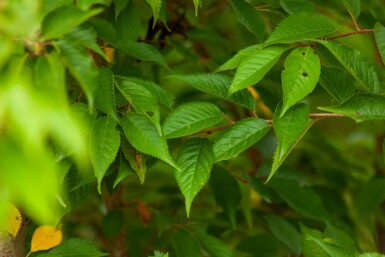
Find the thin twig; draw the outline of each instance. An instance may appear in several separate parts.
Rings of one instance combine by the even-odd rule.
[[[210,129],[202,130],[191,135],[204,134],[208,134],[208,135],[213,133],[214,132],[218,131],[223,130],[232,126],[234,124],[227,124],[229,125],[225,125],[218,127]]]
[[[339,35],[331,37],[324,39],[329,41],[334,40],[340,38],[349,36],[357,34],[372,33],[374,32],[374,29],[361,29],[356,31],[345,33],[343,33]]]

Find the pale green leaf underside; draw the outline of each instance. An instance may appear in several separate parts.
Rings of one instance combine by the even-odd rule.
[[[183,144],[181,149],[177,158],[177,163],[180,168],[180,171],[176,171],[175,176],[179,187],[185,199],[185,203],[187,215],[189,216],[191,204],[193,200],[198,193],[207,182],[209,178],[211,169],[214,162],[214,157],[211,143],[208,139],[192,138]]]
[[[342,65],[353,77],[359,84],[359,89],[370,93],[379,94],[379,83],[377,75],[372,64],[367,61],[364,57],[362,53],[345,45],[334,42],[322,40],[314,40],[317,42],[325,46]]]
[[[139,151],[144,153],[158,158],[162,160],[177,169],[179,168],[177,166],[171,157],[169,153],[167,144],[165,139],[159,135],[157,129],[147,116],[132,112],[130,112],[123,116],[122,123],[123,129],[127,139],[131,144],[135,148]]]
[[[60,37],[64,34],[70,32],[74,28],[81,24],[88,19],[93,16],[101,12],[103,9],[94,9],[86,11],[81,10],[72,6],[66,6],[59,8],[52,12],[47,15],[44,20],[42,24],[42,33],[41,40],[47,40]]]
[[[264,45],[278,44],[287,43],[292,43],[309,39],[313,39],[321,37],[335,32],[337,30],[333,25],[327,18],[316,13],[310,12],[301,12],[297,13],[294,13],[286,18],[278,24],[274,31],[270,36],[264,43]]]
[[[253,111],[255,110],[255,102],[251,94],[247,89],[243,89],[236,92],[229,97],[228,98],[227,93],[231,83],[231,79],[225,75],[217,74],[201,73],[196,74],[182,75],[173,75],[169,78],[174,78],[182,81],[199,90],[219,97],[250,109]]]
[[[150,6],[152,10],[153,14],[153,27],[154,27],[159,17],[159,13],[161,9],[162,3],[162,1],[160,0],[146,0],[146,1]]]
[[[372,95],[368,94],[358,95],[360,94],[354,96],[344,103],[338,106],[330,107],[318,107],[318,109],[326,111],[331,112],[342,114],[347,116],[359,122],[367,120],[381,120],[385,119],[385,98],[381,96],[377,95]]]
[[[163,133],[166,138],[173,138],[185,136],[193,134],[201,130],[212,126],[218,123],[224,119],[224,115],[219,108],[215,105],[211,103],[205,102],[195,102],[191,103],[188,103],[181,105],[172,111],[166,119],[163,125]]]
[[[274,128],[278,140],[278,144],[275,153],[272,168],[268,178],[269,181],[276,171],[283,162],[294,147],[310,127],[312,124],[312,119],[309,118],[309,109],[307,105],[303,104],[298,104],[289,109],[282,117],[279,117],[281,112],[281,106],[278,106],[274,114],[273,120]]]
[[[116,123],[113,119],[106,117],[99,117],[96,121],[92,129],[90,137],[90,153],[91,161],[93,165],[96,178],[98,182],[98,191],[101,192],[101,182],[107,170],[110,165],[115,159],[120,143],[120,138],[119,134],[116,129]]]
[[[375,30],[375,39],[380,55],[382,59],[383,63],[385,63],[385,27],[380,24],[381,23],[376,23],[374,28]]]
[[[249,57],[252,53],[253,54],[259,50],[263,49],[262,48],[260,44],[256,44],[258,45],[252,45],[241,50],[231,58],[228,60],[218,68],[217,68],[215,72],[219,72],[223,71],[230,70],[238,68],[242,61]]]
[[[269,129],[269,125],[263,120],[258,118],[246,118],[237,122],[231,127],[229,128],[222,134],[216,139],[213,145],[213,149],[215,158],[215,162],[229,159],[234,158],[247,149],[253,145],[259,140],[267,133]]]
[[[350,98],[355,94],[354,81],[352,77],[345,70],[334,68],[330,68],[323,66],[321,69],[321,74],[319,82],[322,87],[336,100],[340,103],[342,103],[346,101]]]
[[[244,0],[230,0],[230,3],[235,14],[235,16],[240,23],[246,27],[246,29],[252,33],[259,38],[263,38],[262,37],[264,33],[264,24],[263,20],[259,17],[259,12],[252,6]]]
[[[249,55],[249,57],[242,61],[237,69],[237,70],[231,85],[230,86],[228,93],[230,95],[237,91],[247,87],[247,86],[251,86],[259,82],[266,74],[275,64],[278,60],[281,55],[288,48],[285,46],[271,46],[256,51],[254,54]]]
[[[361,4],[360,0],[342,0],[345,7],[352,16],[357,19],[361,12]]]
[[[305,47],[303,48],[298,48],[292,51],[286,59],[284,65],[285,68],[282,73],[283,104],[281,116],[292,106],[305,97],[313,91],[318,81],[320,74],[321,68],[319,56],[315,55],[311,47]]]

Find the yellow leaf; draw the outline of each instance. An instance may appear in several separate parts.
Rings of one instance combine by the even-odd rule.
[[[50,249],[60,244],[62,239],[62,232],[60,228],[58,228],[51,226],[40,226],[35,230],[33,235],[32,237],[31,248],[31,252]]]
[[[22,217],[20,212],[15,206],[10,204],[9,215],[7,227],[7,231],[14,237],[16,237],[21,227],[22,221]]]

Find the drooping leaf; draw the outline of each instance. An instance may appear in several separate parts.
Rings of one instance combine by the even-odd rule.
[[[124,140],[121,146],[123,153],[125,157],[129,162],[132,168],[138,176],[140,180],[141,184],[143,184],[145,180],[145,177],[147,172],[146,157],[141,153],[134,149],[128,142]]]
[[[212,257],[232,257],[233,255],[228,245],[227,245],[219,239],[213,236],[203,233],[199,233],[195,235],[207,253]]]
[[[169,153],[167,144],[165,139],[160,136],[155,125],[151,122],[147,116],[132,112],[130,112],[123,116],[122,123],[123,128],[127,139],[131,144],[135,148],[139,151],[153,156],[158,158],[164,161],[177,169],[179,169],[171,157]]]
[[[123,11],[128,4],[129,2],[129,0],[113,0],[113,2],[115,6],[115,19],[117,19],[117,18],[121,12],[122,11]]]
[[[291,223],[284,219],[278,216],[268,216],[264,218],[267,220],[267,225],[272,233],[276,238],[287,246],[291,251],[297,255],[301,253],[302,248],[301,241],[301,236],[299,232],[297,230]]]
[[[338,245],[328,241],[325,238],[324,240],[308,236],[307,239],[312,241],[315,243],[325,252],[326,256],[331,257],[336,257],[334,256],[343,257],[350,257],[355,255],[358,253],[353,253],[348,251],[342,247]]]
[[[313,12],[315,11],[315,7],[314,3],[310,2],[306,0],[281,0],[280,3],[280,4],[285,11],[290,14],[298,12]]]
[[[214,157],[211,142],[207,139],[192,138],[185,142],[182,147],[177,158],[177,163],[180,168],[180,170],[175,173],[176,180],[181,191],[185,199],[185,203],[187,215],[189,216],[192,201],[208,180],[210,175],[210,172],[214,162]]]
[[[321,69],[320,61],[319,57],[315,55],[311,47],[305,47],[303,48],[298,48],[292,51],[286,59],[284,64],[285,68],[282,74],[283,105],[281,113],[281,118],[289,108],[305,97],[313,91],[318,81],[320,75]]]
[[[229,128],[215,140],[213,147],[215,158],[215,162],[229,159],[234,158],[247,149],[253,145],[265,135],[269,130],[269,126],[264,120],[257,118],[245,118],[237,122]]]
[[[353,17],[357,19],[361,12],[361,4],[360,0],[342,0],[343,4],[348,11]]]
[[[159,17],[159,13],[161,9],[162,4],[162,0],[146,0],[146,1],[150,6],[152,10],[153,14],[153,28],[154,28],[157,21]]]
[[[113,187],[114,188],[127,177],[133,174],[134,172],[130,166],[130,165],[123,154],[120,154],[120,161],[119,166],[118,173],[115,179]]]
[[[252,33],[260,39],[263,37],[264,31],[264,24],[263,20],[259,17],[259,15],[258,11],[244,0],[230,0],[231,5],[233,10],[234,10],[235,16],[239,22],[243,25]]]
[[[338,106],[326,107],[318,107],[318,109],[326,111],[331,112],[342,114],[351,118],[357,121],[357,122],[361,122],[367,120],[374,120],[378,119],[381,120],[385,119],[385,98],[381,96],[377,95],[365,94],[357,94],[350,98],[349,100]]]
[[[31,245],[31,252],[33,252],[50,249],[60,244],[62,240],[63,235],[61,230],[62,229],[51,226],[41,226],[37,228],[36,228],[32,236]]]
[[[77,257],[99,257],[106,256],[109,254],[101,252],[95,245],[90,242],[83,239],[77,238],[73,238],[65,241],[57,247],[50,251],[50,254],[54,254],[56,256]]]
[[[342,65],[353,77],[359,84],[359,89],[370,93],[379,94],[379,83],[377,75],[372,64],[367,61],[364,57],[362,53],[345,45],[340,44],[335,42],[322,40],[315,40],[319,43],[326,47],[333,55]]]
[[[218,166],[215,166],[211,174],[211,177],[209,183],[210,187],[214,194],[216,202],[219,206],[221,206],[224,211],[228,217],[233,227],[235,227],[236,223],[236,213],[242,197],[241,195],[241,191],[240,187],[234,177],[225,169]]]
[[[62,35],[67,33],[91,17],[101,12],[103,9],[95,9],[84,11],[72,6],[64,6],[55,10],[47,15],[44,19],[42,25],[42,31],[41,40],[47,40],[56,38],[60,38]]]
[[[63,6],[70,5],[72,2],[72,0],[43,0],[42,3],[42,17],[46,16],[49,13]]]
[[[118,132],[116,129],[116,122],[112,119],[108,117],[99,117],[96,121],[92,129],[90,139],[90,155],[94,170],[98,183],[98,188],[99,194],[101,191],[101,182],[108,168],[115,159],[120,143],[120,137]]]
[[[217,68],[215,72],[219,72],[227,70],[237,69],[242,62],[242,61],[249,57],[252,54],[262,49],[262,46],[259,44],[255,45],[252,45],[241,50],[231,58],[223,64],[218,68]]]
[[[116,115],[115,92],[115,83],[114,75],[109,69],[102,67],[100,68],[99,69],[99,88],[96,92],[95,99],[95,103],[98,109],[99,109],[108,115],[116,120],[118,120],[117,113]]]
[[[169,76],[169,78],[174,78],[182,81],[199,90],[219,97],[224,99],[235,103],[255,111],[255,102],[251,94],[247,89],[243,89],[236,92],[229,97],[228,98],[227,93],[231,83],[231,79],[225,75],[213,74],[203,74],[175,75]]]
[[[351,98],[355,93],[354,82],[351,76],[345,71],[340,69],[334,68],[330,68],[323,66],[321,69],[321,74],[319,82],[322,87],[336,100],[340,103],[344,102]]]
[[[276,135],[278,140],[278,144],[275,152],[274,157],[272,168],[268,178],[268,182],[283,162],[294,147],[310,127],[313,122],[309,117],[309,109],[307,105],[303,104],[299,104],[291,108],[281,117],[279,117],[281,112],[281,106],[278,106],[274,114],[273,122]]]
[[[385,62],[385,27],[380,24],[381,23],[376,23],[374,27],[375,31],[374,33],[375,37],[376,44],[383,62],[384,64]]]
[[[98,37],[107,42],[112,43],[116,42],[118,33],[117,34],[117,29],[109,22],[103,19],[99,18],[93,18],[87,23],[90,23],[95,30],[97,31]]]
[[[199,15],[198,14],[198,9],[201,5],[202,4],[202,0],[193,0],[194,5],[195,9],[195,16]]]
[[[137,8],[137,4],[133,1],[129,1],[129,2],[125,9],[122,10],[117,18],[116,23],[115,21],[115,26],[117,30],[117,33],[119,36],[115,42],[119,42],[136,41],[138,38],[140,33],[141,27],[141,22],[139,12]]]
[[[211,103],[207,102],[194,102],[190,103],[186,103],[175,108],[169,115],[164,122],[163,127],[163,133],[166,138],[173,138],[185,136],[193,134],[203,129],[208,128],[218,123],[224,119],[224,115],[219,108],[215,105]]]
[[[7,225],[7,232],[13,236],[14,237],[16,237],[20,230],[22,223],[23,219],[20,212],[18,208],[11,204],[9,204],[8,218]]]
[[[289,16],[280,22],[268,39],[265,41],[264,45],[291,43],[297,42],[309,39],[313,39],[321,37],[332,33],[336,31],[336,30],[332,23],[325,17],[316,13],[310,12],[301,12],[299,13],[294,13]]]
[[[189,233],[182,229],[178,229],[173,235],[171,239],[171,244],[175,251],[176,257],[201,257],[200,248],[197,241],[193,238],[191,236]]]
[[[87,97],[89,106],[92,106],[94,101],[94,94],[96,87],[98,84],[98,73],[96,68],[91,58],[88,54],[85,49],[73,46],[64,41],[58,41],[57,43],[64,63],[68,68],[71,73],[78,81],[80,85],[84,91]]]
[[[147,61],[151,61],[156,63],[166,68],[168,68],[168,66],[165,60],[161,54],[158,49],[149,44],[141,42],[129,41],[120,41],[114,44],[114,46],[118,49],[135,58],[140,60]]]
[[[239,90],[258,83],[275,64],[278,60],[281,55],[288,48],[285,46],[270,46],[272,47],[263,48],[250,55],[249,57],[241,62],[237,70],[231,85],[228,92],[230,95]]]

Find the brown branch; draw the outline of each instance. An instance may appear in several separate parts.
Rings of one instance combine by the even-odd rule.
[[[219,131],[230,127],[234,124],[229,124],[225,125],[218,127],[210,129],[202,130],[191,135],[205,134],[209,135],[210,134],[215,133],[213,132]]]
[[[324,39],[329,41],[334,40],[340,38],[349,36],[359,34],[369,33],[373,33],[374,31],[374,29],[360,29],[352,32],[344,33],[343,33],[337,36],[331,37]]]

